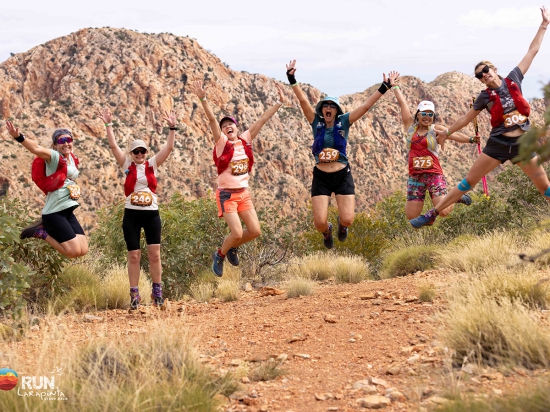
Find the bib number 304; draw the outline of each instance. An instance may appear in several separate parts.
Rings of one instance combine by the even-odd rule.
[[[413,160],[413,168],[416,170],[421,170],[428,169],[432,168],[433,164],[433,160],[431,157],[427,156],[424,156],[420,157],[414,157]]]
[[[525,123],[526,122],[528,118],[520,113],[518,113],[520,112],[516,110],[509,113],[508,113],[503,116],[504,122],[504,126],[507,128]]]
[[[130,200],[132,205],[145,207],[151,205],[153,200],[152,195],[151,193],[147,192],[133,192],[130,196]]]

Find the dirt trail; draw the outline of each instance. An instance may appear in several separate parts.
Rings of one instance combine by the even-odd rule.
[[[168,327],[178,329],[188,328],[198,341],[202,361],[221,371],[242,368],[245,361],[252,370],[256,362],[278,357],[284,359],[283,366],[288,373],[268,382],[243,382],[241,390],[229,398],[224,411],[347,411],[361,409],[365,398],[381,394],[382,399],[374,397],[373,401],[389,403],[384,407],[386,411],[417,410],[443,401],[440,396],[450,388],[450,373],[445,365],[446,351],[436,339],[438,324],[434,315],[446,306],[440,294],[456,276],[436,270],[397,279],[364,282],[357,285],[337,285],[327,282],[318,286],[316,295],[294,299],[286,299],[285,295],[262,296],[259,291],[243,292],[239,301],[226,303],[171,302],[168,312],[149,309],[146,315],[117,310],[94,313],[102,320],[84,321],[84,314],[68,315],[58,318],[58,329],[65,345],[80,345],[95,337],[128,335],[133,338],[147,332],[148,323],[155,319],[164,319]],[[465,374],[461,389],[465,391],[487,393],[492,395],[509,394],[545,371],[531,372],[520,370],[507,376],[493,370],[481,370]],[[39,330],[30,331],[29,337],[4,349],[0,355],[16,357],[22,373],[32,374],[40,347],[41,335],[49,329],[44,326]],[[419,303],[417,286],[421,282],[431,282],[439,291],[434,303]]]

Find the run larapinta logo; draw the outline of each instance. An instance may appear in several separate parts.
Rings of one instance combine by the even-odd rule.
[[[7,368],[2,368],[0,371],[0,390],[8,391],[14,388],[17,384],[19,379],[17,372],[11,369]]]

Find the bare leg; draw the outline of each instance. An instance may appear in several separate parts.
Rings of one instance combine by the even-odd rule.
[[[138,248],[137,250],[128,251],[128,273],[129,277],[130,287],[138,287],[140,274],[140,262],[141,252]]]
[[[355,214],[355,195],[335,195],[337,203],[340,222],[341,225],[347,227],[351,226],[354,220]],[[328,211],[328,203],[327,205],[327,213]]]
[[[405,213],[408,220],[418,217],[421,213],[424,205],[424,201],[407,201],[405,205]]]
[[[328,207],[330,199],[329,196],[320,195],[312,197],[312,204],[314,223],[315,228],[322,233],[326,232],[328,229]]]
[[[541,166],[537,164],[537,156],[526,163],[516,163],[531,180],[534,184],[538,190],[543,195],[550,185],[550,183],[545,171]],[[550,200],[547,196],[547,200]]]
[[[153,283],[161,283],[162,271],[161,259],[160,252],[160,244],[153,244],[147,246],[147,250],[149,262],[150,270],[150,275]],[[138,273],[138,280],[139,278],[139,271]]]
[[[227,248],[235,248],[252,240],[260,236],[261,234],[260,224],[255,209],[250,209],[243,212],[239,212],[238,216],[242,218],[247,228],[243,230],[241,239],[232,245]],[[224,250],[225,240],[221,250],[225,254]]]
[[[484,176],[502,163],[498,160],[494,159],[482,153],[478,158],[468,173],[466,179],[472,189],[481,179]],[[458,201],[466,191],[462,191],[455,187],[434,207],[439,213]]]
[[[444,217],[451,213],[451,212],[453,209],[455,204],[451,204],[451,205],[444,209],[439,212],[439,216],[442,217]],[[431,199],[434,206],[435,207],[438,205],[445,196],[438,196]]]
[[[88,252],[88,244],[86,236],[77,234],[75,238],[62,243],[60,243],[52,237],[48,235],[45,240],[46,242],[60,253],[65,256],[69,258],[74,258],[78,257],[83,256]]]
[[[221,248],[221,254],[226,255],[229,249],[239,242],[240,242],[243,237],[243,230],[240,219],[238,213],[234,212],[229,213],[227,212],[222,215],[226,221],[228,225],[230,230],[230,234],[225,238]]]

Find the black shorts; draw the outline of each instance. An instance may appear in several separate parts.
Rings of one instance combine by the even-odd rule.
[[[313,170],[313,176],[311,192],[311,197],[322,195],[330,197],[334,192],[337,195],[355,195],[355,187],[350,166],[348,163],[346,167],[336,172],[328,173],[322,171],[315,166]]]
[[[158,210],[137,210],[125,208],[122,226],[125,240],[128,251],[139,250],[140,248],[140,243],[141,229],[144,229],[147,245],[160,244],[161,240],[161,220]]]
[[[485,147],[483,150],[483,153],[492,158],[500,161],[501,164],[509,160],[513,163],[517,163],[512,161],[519,153],[519,144],[518,139],[522,136],[514,137],[508,137],[501,135],[497,136],[491,137],[490,136]],[[532,153],[531,158],[535,157],[536,153]]]
[[[85,235],[85,234],[81,226],[73,212],[76,206],[58,212],[42,215],[42,220],[44,228],[48,234],[50,236],[58,242],[61,243],[74,239],[78,235]]]

